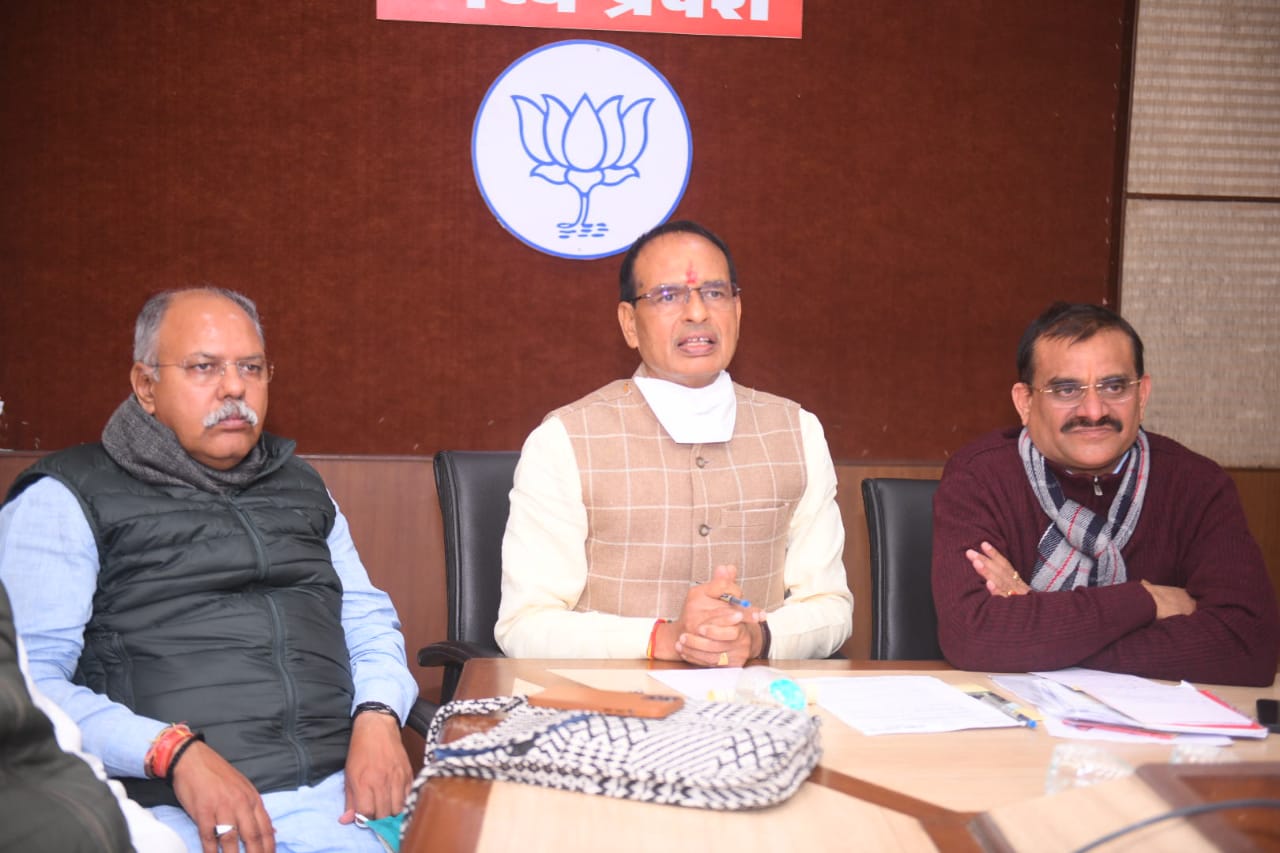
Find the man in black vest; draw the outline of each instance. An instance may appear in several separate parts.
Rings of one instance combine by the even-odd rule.
[[[399,813],[412,777],[398,726],[416,697],[394,608],[386,595],[372,586],[351,541],[347,525],[316,471],[293,455],[294,443],[262,432],[272,371],[254,303],[231,290],[203,288],[159,294],[145,305],[136,324],[131,394],[110,419],[98,444],[75,447],[46,457],[18,477],[0,514],[0,574],[13,600],[16,624],[28,651],[33,679],[83,728],[86,749],[101,756],[110,773],[197,850],[380,850],[376,835],[353,824],[358,814],[371,820]]]

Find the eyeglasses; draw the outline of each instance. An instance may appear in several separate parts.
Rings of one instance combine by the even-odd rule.
[[[156,368],[167,367],[174,367],[182,369],[187,379],[194,384],[202,386],[216,384],[225,374],[228,366],[233,364],[240,379],[248,383],[269,383],[273,377],[274,365],[261,358],[253,358],[238,360],[222,360],[203,358],[198,358],[177,363],[162,364],[158,363],[151,365]]]
[[[1030,388],[1034,392],[1048,395],[1047,398],[1051,403],[1065,407],[1077,405],[1083,400],[1088,389],[1094,389],[1100,400],[1105,403],[1117,404],[1126,402],[1132,398],[1135,392],[1134,387],[1140,383],[1141,379],[1133,379],[1115,378],[1088,385],[1077,383],[1057,383],[1041,388]]]
[[[704,305],[709,309],[725,309],[733,304],[733,300],[740,292],[740,288],[735,282],[713,281],[694,288],[684,285],[663,285],[655,288],[647,293],[633,297],[630,301],[635,306],[642,298],[657,310],[670,311],[689,303],[692,293],[698,293]]]

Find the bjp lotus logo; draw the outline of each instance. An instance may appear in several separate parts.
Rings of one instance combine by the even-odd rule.
[[[648,111],[653,103],[653,98],[642,98],[623,109],[621,95],[610,96],[598,109],[584,93],[571,112],[556,96],[544,95],[542,108],[528,97],[517,95],[512,98],[518,110],[521,142],[525,151],[536,164],[530,173],[553,184],[573,186],[578,196],[578,211],[575,220],[556,224],[559,229],[570,230],[580,227],[589,233],[595,226],[588,220],[591,193],[599,186],[615,186],[640,174],[635,164],[646,148]]]
[[[473,162],[478,184],[487,204],[505,227],[524,242],[550,254],[573,258],[596,258],[624,251],[637,236],[670,216],[686,189],[692,158],[692,144],[684,109],[666,79],[641,58],[616,46],[591,40],[554,43],[524,56],[505,71],[491,87],[479,111],[473,133]]]

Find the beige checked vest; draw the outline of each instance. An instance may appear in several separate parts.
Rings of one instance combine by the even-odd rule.
[[[607,612],[627,616],[678,618],[690,586],[708,581],[715,565],[736,564],[739,583],[751,603],[771,610],[781,605],[784,595],[784,567],[790,521],[807,484],[797,403],[734,384],[737,401],[736,425],[730,442],[682,446],[669,437],[632,380],[619,380],[549,415],[560,419],[568,432],[578,464],[589,529],[586,547],[589,576],[575,610]]]

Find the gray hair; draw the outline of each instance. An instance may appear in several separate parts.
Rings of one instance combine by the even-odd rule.
[[[158,334],[162,321],[174,297],[182,294],[196,292],[222,297],[234,303],[248,315],[260,340],[265,344],[265,339],[256,305],[251,299],[235,291],[209,285],[177,289],[161,292],[149,298],[139,313],[135,325],[133,355],[134,361],[153,366],[157,362]]]

